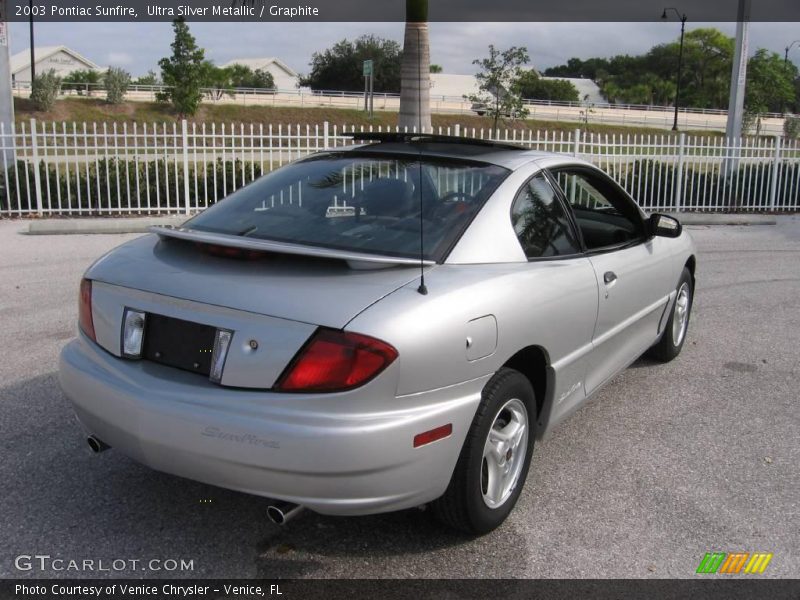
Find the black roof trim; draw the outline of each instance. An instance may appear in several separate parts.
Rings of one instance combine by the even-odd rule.
[[[351,131],[342,133],[346,136],[351,137],[355,140],[374,141],[381,143],[413,143],[417,142],[428,143],[443,143],[485,147],[500,150],[513,150],[520,151],[528,149],[519,145],[474,138],[421,133],[399,132],[361,132]]]

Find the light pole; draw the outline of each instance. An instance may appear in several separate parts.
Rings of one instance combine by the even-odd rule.
[[[687,19],[687,14],[682,14],[675,8],[670,7],[664,9],[661,18],[665,21],[668,17],[668,11],[673,11],[681,22],[681,31],[679,55],[677,76],[676,85],[675,103],[673,131],[678,131],[678,117],[682,75],[682,67],[684,42],[685,26]]]
[[[30,11],[29,16],[30,40],[30,59],[31,63],[30,67],[31,77],[31,88],[32,90],[35,79],[35,61],[34,38],[34,29],[33,6],[33,0],[29,0],[29,7]]]
[[[796,40],[792,42],[785,48],[784,66],[785,70],[788,66],[788,56],[791,49],[796,45],[800,44],[800,40]]]

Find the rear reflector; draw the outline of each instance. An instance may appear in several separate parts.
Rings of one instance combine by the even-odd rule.
[[[331,392],[348,390],[363,385],[375,377],[397,358],[398,354],[397,350],[383,341],[364,335],[336,330],[320,328],[300,351],[276,385],[278,391],[308,391]]]
[[[123,317],[123,328],[122,351],[123,356],[131,358],[140,358],[142,353],[146,316],[144,312],[126,308]]]
[[[91,280],[83,278],[81,282],[79,296],[79,327],[83,333],[93,341],[97,341],[93,324],[92,309],[92,284]]]
[[[232,332],[227,330],[218,329],[216,333],[212,356],[209,378],[213,383],[220,383],[223,373],[225,363],[229,349],[232,336]]]
[[[452,433],[452,424],[448,424],[416,435],[413,440],[413,447],[416,448],[450,436]]]

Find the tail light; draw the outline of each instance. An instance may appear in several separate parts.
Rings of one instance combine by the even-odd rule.
[[[303,391],[330,392],[347,390],[363,385],[375,377],[394,361],[398,355],[397,350],[389,344],[371,337],[355,333],[321,328],[313,335],[311,339],[298,354],[278,381],[276,389],[280,391]]]
[[[88,279],[82,279],[80,286],[79,299],[79,326],[83,333],[93,341],[96,341],[96,337],[93,323],[92,310],[92,282]]]

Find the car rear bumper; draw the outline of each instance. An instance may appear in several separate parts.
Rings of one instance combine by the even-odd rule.
[[[324,514],[353,515],[392,511],[412,507],[432,500],[444,493],[477,407],[486,378],[411,396],[383,398],[387,387],[374,382],[347,394],[313,395],[283,394],[219,387],[196,375],[145,362],[123,360],[110,355],[82,335],[64,348],[60,361],[60,383],[85,430],[113,448],[154,469],[230,489],[297,503]],[[454,428],[451,437],[414,449],[414,435],[451,422]]]

